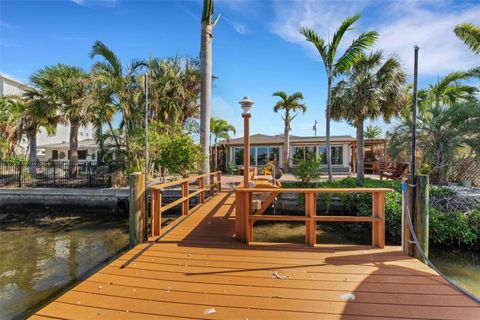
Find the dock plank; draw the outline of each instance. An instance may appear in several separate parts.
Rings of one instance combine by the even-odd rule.
[[[451,286],[432,270],[417,260],[407,256],[397,247],[393,246],[377,249],[366,246],[338,245],[318,245],[313,248],[296,244],[264,244],[254,243],[248,246],[234,240],[234,194],[222,192],[209,200],[157,243],[144,252],[125,269],[119,267],[147,245],[142,243],[121,256],[37,312],[31,319],[289,319],[352,319],[478,319],[480,305]]]

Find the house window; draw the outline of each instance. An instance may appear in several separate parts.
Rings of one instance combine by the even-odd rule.
[[[341,146],[333,146],[335,147],[331,147],[331,152],[332,164],[337,165],[343,165],[343,147]]]
[[[331,157],[332,165],[343,165],[343,146],[332,146],[331,149]],[[325,146],[321,146],[318,148],[319,152],[319,159],[322,164],[327,164],[326,153],[326,148]]]
[[[58,150],[52,150],[52,160],[58,160],[59,156],[58,154]]]
[[[257,148],[257,165],[266,165],[268,162],[268,156],[269,156],[267,147],[260,147],[262,148]]]
[[[234,160],[236,165],[243,165],[244,152],[244,148],[242,147],[235,147],[234,150]],[[250,149],[250,164],[252,165],[256,165],[256,148],[252,147]]]
[[[280,152],[278,147],[250,147],[250,165],[262,166],[266,165],[270,160],[278,161],[279,159]],[[234,159],[236,165],[243,165],[243,147],[234,147]]]
[[[87,150],[78,150],[78,159],[81,160],[86,160],[87,156]]]
[[[243,165],[244,151],[244,149],[242,148],[234,148],[234,152],[235,162],[236,165]]]
[[[317,155],[317,147],[315,146],[301,146],[297,147],[293,147],[293,157],[292,155],[293,161],[294,166],[302,161],[309,160],[315,160]]]

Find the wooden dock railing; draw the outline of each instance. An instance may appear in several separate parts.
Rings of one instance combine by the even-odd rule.
[[[215,188],[216,186],[218,191],[221,191],[221,171],[204,174],[190,177],[178,180],[155,185],[150,187],[151,193],[151,236],[159,236],[161,227],[161,213],[166,211],[178,205],[182,205],[182,216],[187,215],[192,208],[189,207],[189,199],[198,195],[199,195],[199,204],[205,203],[206,197],[206,191],[209,191],[209,198],[215,194]],[[163,189],[177,186],[181,186],[181,197],[178,199],[162,206],[162,193]],[[190,182],[196,182],[198,186],[195,191],[190,193]],[[210,185],[205,185],[205,177],[209,177]]]
[[[384,248],[385,242],[385,222],[384,218],[385,210],[385,193],[394,191],[392,189],[384,188],[325,188],[307,189],[294,188],[290,189],[284,188],[246,188],[240,187],[235,190],[236,196],[236,218],[235,225],[236,237],[241,241],[248,244],[253,241],[253,228],[254,222],[259,220],[270,221],[305,221],[305,243],[313,247],[316,243],[316,222],[372,222],[372,246],[382,248]],[[342,193],[372,193],[372,216],[333,216],[317,215],[316,210],[316,198],[317,193],[337,194]],[[252,205],[253,193],[268,193],[270,196],[282,193],[301,193],[305,194],[305,216],[253,214]],[[262,214],[265,211],[263,207],[259,210]]]

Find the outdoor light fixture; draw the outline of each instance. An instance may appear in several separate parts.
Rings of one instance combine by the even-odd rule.
[[[246,96],[239,102],[241,106],[241,107],[243,110],[243,114],[249,114],[252,107],[254,103],[253,99],[252,101],[248,96]]]

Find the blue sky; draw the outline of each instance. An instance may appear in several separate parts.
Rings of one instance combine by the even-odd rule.
[[[326,95],[326,81],[323,66],[312,46],[296,32],[300,26],[313,27],[319,34],[329,37],[344,18],[357,13],[362,15],[354,30],[345,39],[345,44],[350,43],[354,36],[363,31],[376,30],[381,34],[375,48],[381,48],[388,54],[395,53],[402,60],[409,75],[412,75],[413,45],[420,45],[420,87],[425,86],[451,71],[464,70],[479,64],[479,60],[451,31],[458,22],[480,22],[480,3],[476,1],[389,1],[385,0],[341,1],[304,1],[216,0],[215,11],[222,16],[214,31],[213,70],[218,79],[214,82],[212,116],[223,117],[238,128],[237,136],[242,136],[242,123],[238,101],[247,94],[256,102],[252,112],[251,133],[277,134],[283,132],[283,123],[279,114],[274,114],[272,108],[277,100],[271,94],[279,89],[291,93],[298,90],[303,92],[308,111],[294,120],[292,135],[313,135],[312,127],[315,120],[319,122],[319,136],[324,134],[324,111]],[[89,71],[92,63],[88,55],[94,40],[102,40],[126,63],[133,59],[151,56],[165,57],[178,55],[199,56],[201,1],[134,1],[112,0],[92,1],[88,0],[24,1],[1,0],[0,5],[0,73],[28,83],[29,74],[46,65],[60,63],[77,65]],[[332,124],[332,134],[355,134],[354,128],[342,122]],[[375,122],[385,128],[389,127],[380,120]]]

